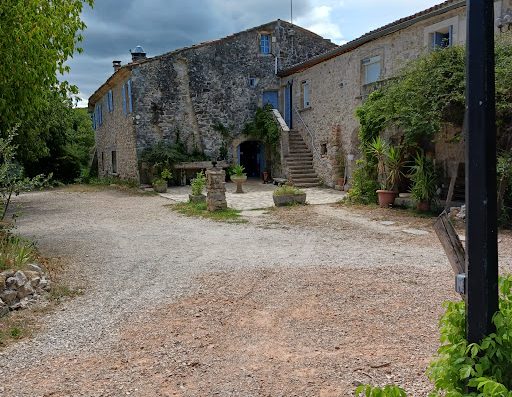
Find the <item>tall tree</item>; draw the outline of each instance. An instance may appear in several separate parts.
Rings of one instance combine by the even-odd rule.
[[[59,76],[69,71],[69,67],[65,63],[75,52],[82,52],[79,44],[82,40],[81,31],[86,27],[80,17],[84,5],[92,6],[94,0],[0,0],[0,133],[5,136],[8,130],[17,124],[21,124],[17,142],[23,146],[30,143],[36,145],[39,141],[24,125],[47,106],[49,96],[58,93],[63,97],[77,92],[76,87],[71,86],[65,81],[60,81]],[[35,151],[41,150],[45,152],[46,148],[31,147]]]

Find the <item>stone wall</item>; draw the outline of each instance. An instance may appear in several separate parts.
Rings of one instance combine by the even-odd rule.
[[[466,9],[462,7],[424,20],[406,28],[364,44],[355,49],[282,79],[283,86],[289,82],[293,82],[293,100],[295,104],[301,103],[301,82],[309,80],[311,107],[298,111],[314,136],[316,150],[313,150],[315,170],[326,185],[334,187],[340,151],[347,155],[352,154],[358,157],[358,139],[359,123],[355,115],[355,111],[372,87],[364,87],[362,77],[362,60],[370,57],[381,56],[382,79],[392,77],[408,62],[428,50],[429,34],[433,30],[448,23],[453,24],[454,43],[461,44],[465,42],[466,28]],[[306,129],[295,113],[293,127],[299,130],[308,145],[312,145]],[[350,175],[355,165],[353,161],[348,163]],[[497,10],[507,6],[496,1]],[[326,145],[326,153],[321,153],[321,145]]]
[[[134,110],[136,117],[136,144],[138,153],[160,141],[175,142],[178,136],[190,150],[196,148],[211,156],[218,156],[220,147],[227,146],[231,159],[233,154],[232,140],[241,134],[244,126],[253,116],[257,107],[262,105],[263,91],[279,91],[281,81],[275,74],[275,60],[277,55],[280,68],[287,67],[333,48],[333,44],[310,32],[281,20],[222,39],[173,52],[141,62],[133,71]],[[272,52],[267,55],[260,53],[259,38],[262,33],[272,35]],[[219,123],[229,129],[231,136],[225,136],[213,127]],[[252,88],[249,83],[249,78],[254,78],[256,83]]]
[[[107,95],[103,96],[98,103],[102,103],[103,125],[96,127],[96,144],[98,163],[98,175],[101,177],[118,176],[122,179],[139,180],[138,164],[135,146],[135,131],[133,122],[134,118],[132,113],[125,114],[123,110],[122,88],[124,83],[129,79],[130,75],[125,70],[123,74],[110,85],[113,92],[113,101],[114,105],[113,112],[108,112],[107,101]],[[116,152],[117,173],[113,173],[112,152]]]

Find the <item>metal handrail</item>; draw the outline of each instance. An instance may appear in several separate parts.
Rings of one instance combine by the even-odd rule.
[[[311,145],[313,149],[313,151],[317,154],[318,158],[321,158],[321,155],[319,153],[317,148],[316,147],[314,137],[310,129],[301,116],[298,108],[296,107],[294,107],[294,109],[298,116],[300,120],[304,126],[311,140]]]

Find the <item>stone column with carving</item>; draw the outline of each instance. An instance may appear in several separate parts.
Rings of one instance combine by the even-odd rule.
[[[216,168],[211,169],[206,171],[207,181],[207,207],[208,211],[215,211],[227,209],[225,181],[225,177],[226,175],[224,170]]]

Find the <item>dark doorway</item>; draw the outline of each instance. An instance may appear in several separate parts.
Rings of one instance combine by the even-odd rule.
[[[264,170],[264,157],[265,153],[264,151],[264,147],[261,142],[255,141],[247,141],[240,144],[239,149],[239,164],[245,167],[245,171],[248,177],[261,177],[261,175]]]

